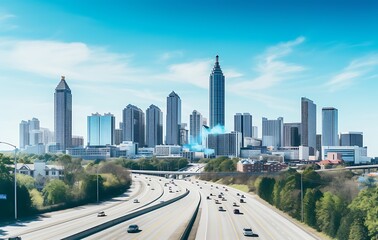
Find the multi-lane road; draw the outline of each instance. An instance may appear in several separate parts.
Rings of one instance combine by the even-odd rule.
[[[41,217],[34,221],[26,221],[2,227],[0,233],[0,239],[12,236],[20,236],[24,239],[61,239],[109,221],[145,208],[168,201],[183,194],[189,189],[189,194],[179,200],[96,233],[85,239],[180,239],[200,201],[196,230],[191,235],[200,240],[205,239],[225,240],[232,239],[244,239],[243,228],[250,228],[259,236],[254,239],[288,239],[292,240],[321,239],[305,231],[289,220],[277,213],[273,209],[257,200],[255,196],[247,194],[235,189],[218,184],[197,180],[193,178],[181,180],[174,180],[158,177],[139,175],[134,175],[131,189],[125,195],[100,204],[89,205],[63,211],[54,212]],[[137,224],[141,230],[137,233],[127,233],[127,226]],[[105,211],[106,217],[97,217],[98,211]],[[235,214],[233,209],[238,209],[241,214]],[[197,171],[199,168],[192,168],[191,171]],[[219,211],[219,207],[223,207],[224,211]],[[239,203],[241,198],[246,202]],[[134,203],[134,199],[138,199],[138,203]],[[218,205],[214,200],[218,200]],[[238,206],[233,206],[234,202]]]

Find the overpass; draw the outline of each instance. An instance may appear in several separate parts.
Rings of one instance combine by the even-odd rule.
[[[167,176],[171,175],[178,176],[204,176],[208,175],[227,176],[242,176],[249,175],[247,176],[254,175],[267,175],[265,174],[274,175],[280,173],[278,172],[250,172],[246,173],[242,172],[204,172],[184,171],[165,171],[145,170],[130,170],[131,173],[136,174],[158,175],[163,176],[161,175]]]
[[[343,168],[339,168],[323,169],[315,170],[318,172],[333,171],[337,171],[354,170],[363,170],[365,174],[366,170],[369,174],[370,172],[370,170],[375,169],[377,169],[378,172],[378,164],[373,164],[375,165],[364,165],[352,166],[348,166]]]

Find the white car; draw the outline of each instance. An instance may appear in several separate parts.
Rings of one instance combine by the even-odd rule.
[[[251,228],[243,228],[243,235],[246,236],[258,237],[258,234],[254,233]]]

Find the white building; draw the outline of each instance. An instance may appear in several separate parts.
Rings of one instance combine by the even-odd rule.
[[[181,156],[182,151],[182,147],[178,145],[156,145],[155,148],[155,153],[153,153],[157,156]]]
[[[323,159],[327,159],[327,154],[331,152],[334,153],[340,153],[342,156],[342,160],[345,162],[353,163],[354,164],[364,164],[369,163],[371,162],[371,158],[367,157],[367,148],[365,147],[351,146],[322,146],[322,154]]]

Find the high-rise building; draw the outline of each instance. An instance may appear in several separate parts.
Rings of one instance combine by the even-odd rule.
[[[139,108],[133,105],[129,104],[123,111],[123,141],[131,141],[138,144],[139,147],[143,147],[145,144],[145,117],[143,111]]]
[[[327,108],[322,108],[322,146],[338,146],[339,144],[338,131],[338,111],[336,108],[330,107],[325,107]]]
[[[247,137],[252,137],[252,116],[250,113],[246,113],[240,114],[242,113],[236,113],[234,116],[234,131],[241,132],[242,134],[242,144],[244,147],[244,138]]]
[[[72,96],[71,91],[65,80],[65,76],[62,76],[61,80],[55,90],[54,99],[54,117],[55,137],[55,141],[59,147],[59,149],[64,151],[67,148],[71,147],[72,135]]]
[[[283,126],[283,146],[286,147],[296,147],[300,146],[300,143],[301,123],[284,123]]]
[[[163,116],[162,112],[158,107],[154,105],[150,105],[148,109],[146,111],[146,144],[147,146],[152,148],[163,143]]]
[[[29,123],[29,131],[38,130],[40,130],[40,121],[36,118],[31,118],[33,119],[28,121]]]
[[[302,97],[301,100],[301,126],[302,130],[301,135],[301,145],[304,146],[308,146],[309,148],[309,155],[311,156],[315,156],[316,144],[316,104],[314,104],[312,100]]]
[[[207,143],[206,145],[208,149],[213,149],[216,156],[224,156],[239,157],[240,155],[240,150],[242,142],[242,134],[239,132],[230,132],[232,133],[214,134],[208,134],[207,137]]]
[[[361,132],[346,132],[340,134],[340,146],[354,146],[363,147],[363,133]]]
[[[29,137],[30,139],[29,132],[29,123],[30,122],[22,120],[19,126],[19,145],[21,149],[24,149],[27,145],[31,145],[29,143]]]
[[[166,128],[166,144],[169,145],[179,145],[180,143],[180,135],[181,113],[181,100],[179,96],[173,91],[172,91],[167,98],[167,107]]]
[[[192,113],[190,116],[190,143],[193,144],[197,144],[201,145],[202,143],[202,133],[203,119],[202,114],[195,110],[194,109]]]
[[[225,126],[225,77],[223,74],[219,64],[219,58],[220,57],[216,56],[215,64],[211,74],[210,75],[209,94],[210,100],[209,98],[210,118],[210,129],[218,125]]]
[[[36,118],[32,118],[32,120],[29,120],[29,145],[33,146],[38,144],[41,143],[42,143],[42,133],[40,130],[40,121]]]
[[[274,149],[277,149],[282,146],[283,140],[283,119],[284,118],[280,117],[276,120],[269,120],[263,116],[262,121],[262,145],[265,146],[270,147],[274,147]]]
[[[115,129],[115,119],[114,115],[110,113],[102,115],[98,113],[96,113],[89,116],[87,118],[88,146],[100,146],[113,145],[114,143],[115,133],[114,135]]]
[[[321,134],[317,134],[316,137],[316,151],[317,151],[319,155],[318,156],[318,160],[322,155],[322,136]]]
[[[258,138],[258,127],[256,126],[252,126],[252,137],[254,138]]]
[[[75,148],[79,148],[84,146],[84,137],[82,136],[72,136],[72,147]]]
[[[115,129],[114,136],[115,136],[114,141],[114,145],[118,145],[122,143],[123,141],[123,134],[122,129]]]
[[[181,123],[180,126],[180,145],[187,145],[189,143],[188,138],[189,136],[187,127],[187,123]]]

